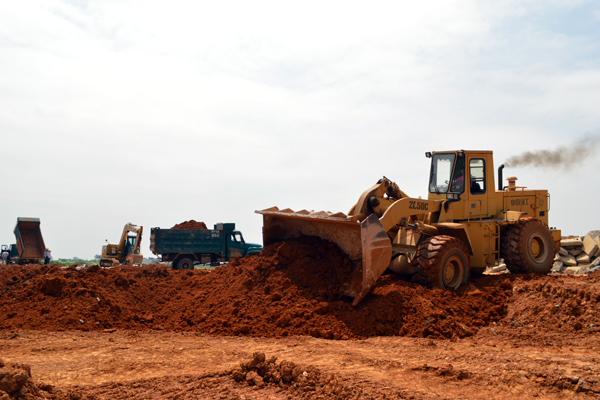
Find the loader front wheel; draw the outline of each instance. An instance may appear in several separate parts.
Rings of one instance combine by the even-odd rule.
[[[426,238],[419,247],[417,260],[419,264],[418,272],[421,277],[420,281],[424,282],[429,286],[438,288],[455,290],[468,281],[469,273],[469,258],[468,251],[465,244],[459,239],[454,237],[442,235]]]
[[[508,226],[502,236],[501,245],[502,256],[507,267],[512,273],[528,273],[545,274],[549,272],[552,267],[555,253],[554,242],[552,235],[548,227],[541,221],[536,218],[531,217],[522,219],[516,223]]]

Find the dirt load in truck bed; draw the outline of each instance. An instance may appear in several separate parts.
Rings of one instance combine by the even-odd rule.
[[[43,379],[58,385],[97,385],[77,388],[81,393],[109,398],[129,398],[122,392],[142,396],[139,387],[153,387],[162,394],[152,398],[176,398],[175,391],[213,398],[356,398],[357,389],[375,398],[457,398],[507,398],[595,396],[600,392],[597,376],[600,365],[597,357],[600,319],[600,274],[573,276],[496,275],[479,278],[457,292],[429,289],[393,275],[384,275],[369,294],[356,308],[337,293],[351,270],[350,262],[336,246],[313,237],[268,245],[259,256],[238,259],[209,273],[203,270],[177,271],[161,266],[102,268],[95,266],[85,268],[30,265],[1,267],[0,277],[0,349],[11,362],[30,363]],[[234,373],[236,362],[251,359],[253,351],[260,351],[300,363],[304,381],[282,387],[266,366]],[[62,351],[82,354],[64,367],[86,372],[57,374],[49,362]],[[123,361],[113,358],[104,360],[108,368],[98,370],[99,356],[122,351]],[[186,374],[201,373],[206,374],[194,382]],[[111,386],[107,381],[136,380]],[[229,388],[231,396],[219,397]]]
[[[194,220],[190,220],[175,225],[170,229],[180,229],[201,230],[206,230],[208,229],[205,223],[203,222],[198,222]]]

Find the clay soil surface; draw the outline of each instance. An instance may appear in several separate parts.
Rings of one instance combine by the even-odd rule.
[[[259,257],[244,257],[215,270],[174,271],[163,266],[101,268],[97,266],[64,268],[33,265],[0,267],[0,399],[372,399],[527,399],[600,398],[600,274],[569,276],[496,275],[479,278],[457,292],[430,289],[392,275],[384,275],[366,298],[355,308],[338,291],[350,272],[351,264],[332,244],[308,238],[267,246]]]
[[[175,225],[170,229],[180,229],[201,230],[205,230],[208,228],[207,227],[204,222],[198,222],[194,220],[190,220]]]

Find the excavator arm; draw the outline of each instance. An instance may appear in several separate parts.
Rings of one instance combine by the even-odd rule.
[[[142,236],[143,228],[144,227],[139,227],[136,238],[136,243],[135,245],[133,254],[140,254]]]
[[[124,227],[122,235],[118,245],[118,254],[122,254],[129,233],[136,233],[136,241],[134,250],[134,254],[139,253],[141,243],[141,239],[143,230],[143,227],[139,227],[131,223],[127,223]]]

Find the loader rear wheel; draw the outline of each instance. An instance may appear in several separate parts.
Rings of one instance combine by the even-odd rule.
[[[186,270],[190,270],[194,269],[194,265],[192,260],[189,258],[181,258],[177,263],[177,268],[175,269]]]
[[[501,243],[502,256],[507,267],[512,273],[526,273],[547,274],[552,267],[555,253],[554,243],[552,235],[548,227],[540,220],[536,218],[530,217],[522,219],[516,223],[508,226],[502,236]]]
[[[459,239],[454,237],[442,235],[426,238],[419,247],[417,260],[419,264],[418,272],[424,282],[429,286],[445,289],[450,289],[455,290],[468,281],[469,275],[469,257],[466,245]]]

